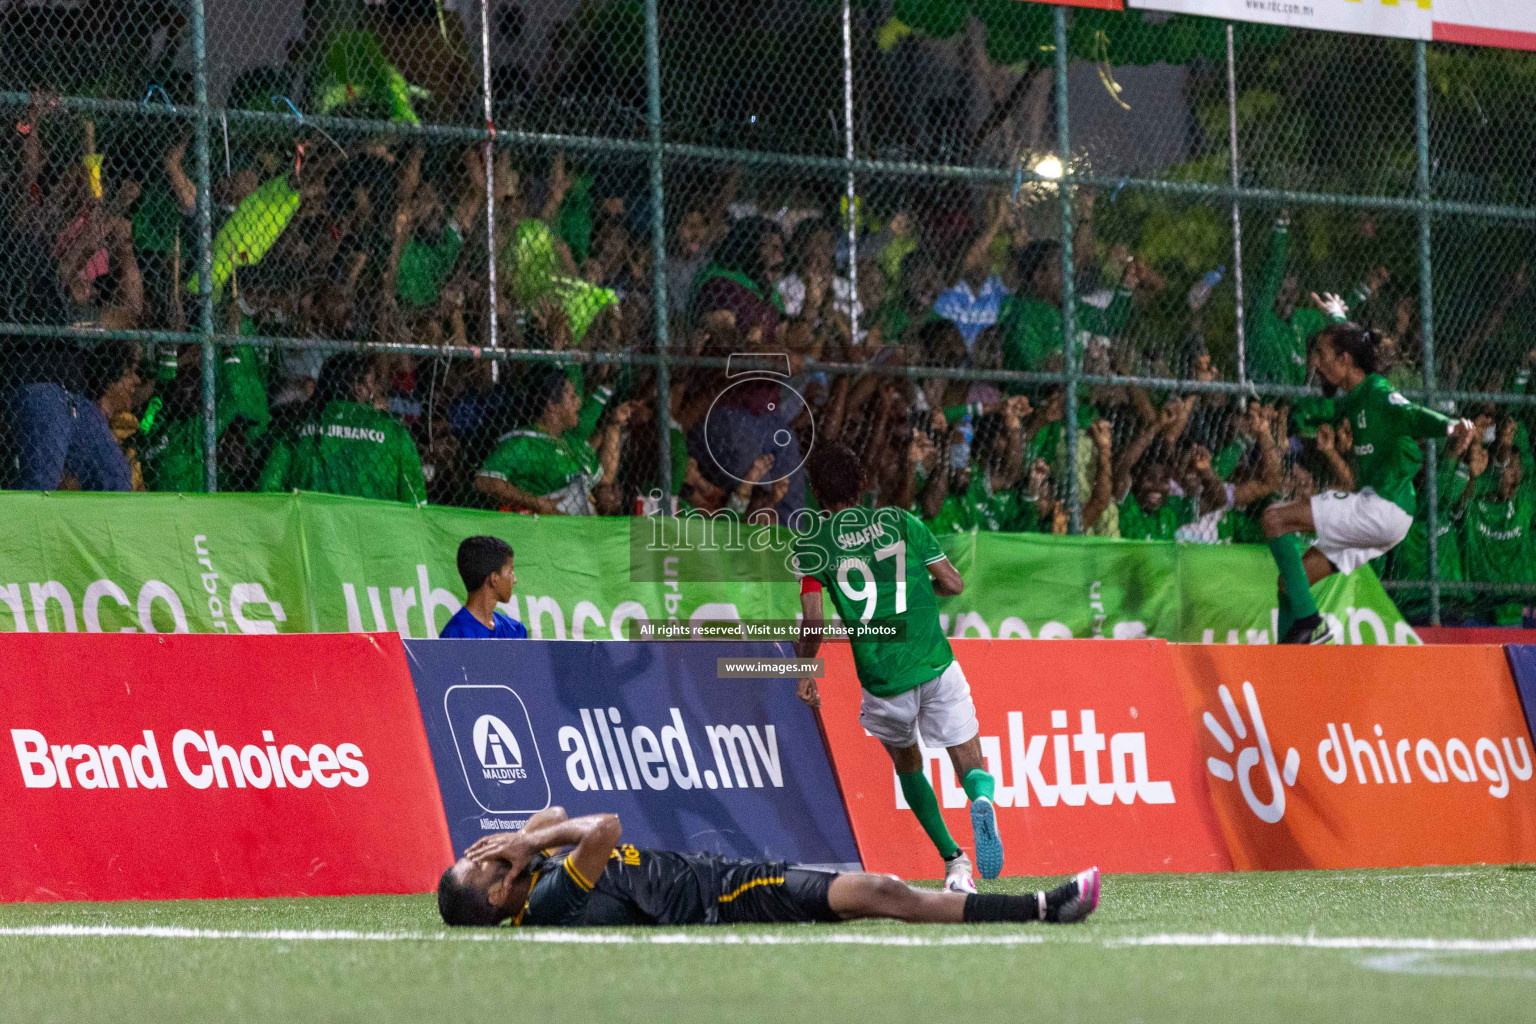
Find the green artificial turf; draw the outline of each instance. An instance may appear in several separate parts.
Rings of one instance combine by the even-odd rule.
[[[1107,877],[1099,914],[1078,926],[908,926],[879,922],[831,926],[665,929],[695,942],[529,942],[506,930],[446,930],[439,925],[431,896],[0,906],[0,1016],[9,1021],[134,1024],[186,1021],[580,1021],[812,1021],[822,1024],[976,1021],[1515,1021],[1536,1019],[1536,872],[1513,866],[1408,870]],[[286,936],[39,935],[36,929],[55,926],[193,928],[207,932],[294,932]],[[1305,945],[1206,946],[1145,944],[1152,935],[1178,942],[1231,942],[1218,936],[1264,936]],[[1021,937],[1026,945],[938,945],[942,940]],[[646,940],[658,934],[641,929],[560,934]],[[832,935],[910,941],[911,945],[829,944]],[[992,891],[1032,890],[1031,879],[1004,879]],[[376,938],[316,938],[324,931],[350,931]],[[1384,949],[1344,940],[1387,940]],[[1433,940],[1416,949],[1401,940]]]

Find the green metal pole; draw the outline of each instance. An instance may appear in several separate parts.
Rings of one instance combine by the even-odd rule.
[[[202,389],[205,492],[217,492],[216,374],[220,359],[213,339],[214,327],[211,248],[212,244],[210,149],[210,122],[207,83],[206,23],[203,0],[192,0],[192,23],[195,105],[196,214],[198,230],[199,330],[202,337],[201,379]]]
[[[1419,251],[1422,337],[1423,341],[1422,365],[1424,378],[1425,404],[1433,408],[1437,383],[1434,356],[1434,317],[1432,268],[1432,243],[1433,211],[1430,204],[1431,194],[1427,67],[1427,42],[1417,41],[1415,52],[1415,90],[1418,157],[1417,164],[1417,197],[1419,201]],[[1438,449],[1432,441],[1426,448],[1425,472],[1426,476],[1428,563],[1431,624],[1441,625],[1441,596],[1438,560],[1438,488],[1437,473]]]
[[[654,308],[657,356],[656,367],[656,428],[658,432],[658,476],[661,492],[661,515],[669,514],[671,497],[673,493],[671,435],[668,302],[666,272],[664,157],[661,126],[661,108],[658,0],[645,0],[645,45],[649,162]]]
[[[1062,305],[1061,309],[1066,379],[1065,408],[1065,437],[1067,453],[1067,499],[1070,512],[1070,533],[1079,535],[1083,528],[1077,457],[1079,444],[1077,379],[1080,371],[1075,319],[1074,225],[1070,163],[1067,30],[1065,9],[1059,6],[1054,9],[1055,61],[1055,84],[1059,158],[1062,170],[1059,188],[1061,212]]]

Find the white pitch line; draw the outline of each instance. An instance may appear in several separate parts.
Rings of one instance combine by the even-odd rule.
[[[242,940],[284,942],[317,942],[350,941],[375,942],[505,941],[561,944],[781,946],[810,945],[853,945],[899,947],[986,946],[1016,946],[1042,944],[1045,940],[1041,935],[1011,933],[999,934],[961,934],[946,936],[885,935],[855,932],[820,932],[803,934],[660,931],[636,933],[559,929],[480,929],[433,933],[409,932],[367,932],[347,930],[294,930],[280,929],[256,931],[202,929],[170,926],[125,926],[59,924],[0,928],[0,937],[128,937],[197,940]]]
[[[1439,939],[1435,938],[1232,934],[1219,932],[1207,934],[1159,934],[1109,939],[1104,941],[1105,948],[1163,947],[1209,948],[1214,947],[1278,947],[1328,949],[1499,953],[1536,951],[1536,937],[1528,936],[1499,939]]]
[[[0,937],[87,938],[127,937],[192,940],[233,940],[279,942],[511,942],[614,945],[759,946],[844,945],[917,948],[960,946],[1021,946],[1047,943],[1045,935],[1024,933],[933,935],[886,935],[865,932],[809,931],[798,933],[738,933],[709,930],[632,932],[561,929],[470,929],[441,932],[370,932],[350,930],[230,930],[164,926],[135,926],[56,924],[0,928]],[[1496,939],[1449,939],[1398,937],[1235,934],[1218,932],[1203,934],[1159,934],[1102,939],[1103,948],[1174,947],[1194,948],[1273,947],[1343,950],[1380,950],[1484,953],[1536,952],[1536,935]]]

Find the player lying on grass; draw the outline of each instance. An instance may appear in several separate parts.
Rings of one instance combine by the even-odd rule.
[[[1271,505],[1264,511],[1261,522],[1279,570],[1279,642],[1291,644],[1326,643],[1331,637],[1313,599],[1310,586],[1334,572],[1349,573],[1400,544],[1412,527],[1415,502],[1413,479],[1422,460],[1416,440],[1443,437],[1458,439],[1475,429],[1469,420],[1454,420],[1411,402],[1377,372],[1382,335],[1349,322],[1334,322],[1314,336],[1312,360],[1331,400],[1323,410],[1329,420],[1347,418],[1351,421],[1360,490],[1353,493],[1326,491],[1307,499]],[[1328,295],[1318,303],[1342,321],[1344,308],[1337,296]],[[1299,533],[1316,535],[1315,544],[1302,556],[1293,535]]]
[[[521,831],[490,835],[476,842],[440,879],[437,904],[445,924],[456,926],[493,926],[509,920],[516,926],[594,926],[834,922],[862,918],[888,918],[912,923],[1077,922],[1095,911],[1100,895],[1099,870],[1093,867],[1053,890],[1023,895],[961,893],[915,889],[888,875],[841,873],[799,867],[782,862],[729,860],[710,854],[648,850],[620,844],[621,828],[618,816],[606,813],[568,819],[562,808],[550,808],[531,816]]]
[[[866,475],[860,457],[846,444],[835,441],[819,447],[806,462],[811,486],[826,515],[796,541],[795,564],[801,578],[802,632],[796,651],[798,658],[814,658],[822,639],[824,589],[843,623],[889,629],[890,636],[853,634],[849,640],[862,693],[859,724],[884,745],[893,761],[903,796],[945,862],[945,887],[953,891],[975,893],[971,863],[949,833],[924,766],[920,740],[947,750],[970,803],[977,864],[983,879],[999,877],[1005,856],[992,801],[995,781],[985,768],[976,713],[968,683],[948,643],[937,611],[936,594],[959,595],[964,583],[925,525],[905,510],[892,507],[873,509],[860,505]],[[815,678],[801,678],[798,696],[815,708],[821,705]]]

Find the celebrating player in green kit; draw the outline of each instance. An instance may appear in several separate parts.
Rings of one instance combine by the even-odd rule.
[[[1324,644],[1331,638],[1312,597],[1310,585],[1335,572],[1348,573],[1392,549],[1406,537],[1412,524],[1415,501],[1413,478],[1421,461],[1416,439],[1448,437],[1458,440],[1475,429],[1469,420],[1454,420],[1410,402],[1377,372],[1380,335],[1350,322],[1334,322],[1314,336],[1313,360],[1327,392],[1336,395],[1329,419],[1349,418],[1352,427],[1359,488],[1357,492],[1324,491],[1306,499],[1268,506],[1261,520],[1279,571],[1279,643]],[[1315,534],[1317,542],[1302,556],[1292,534]],[[1343,310],[1335,295],[1318,301],[1326,311]]]
[[[823,623],[822,591],[825,587],[842,622],[866,629],[868,635],[852,634],[849,640],[863,692],[859,724],[883,743],[893,760],[903,795],[945,862],[945,887],[953,891],[975,893],[971,861],[950,836],[924,767],[919,738],[947,749],[970,801],[977,865],[983,878],[997,878],[1003,867],[1003,849],[993,806],[994,780],[984,767],[976,715],[968,684],[945,636],[937,612],[935,592],[948,596],[962,593],[964,583],[927,528],[906,510],[892,507],[873,509],[858,505],[865,477],[859,456],[846,444],[835,442],[816,449],[807,462],[811,486],[826,515],[796,541],[795,558],[801,585],[803,620],[797,656],[811,658],[819,648]],[[815,679],[801,678],[799,694],[809,705],[820,706]],[[870,625],[891,627],[888,636],[876,636]]]

